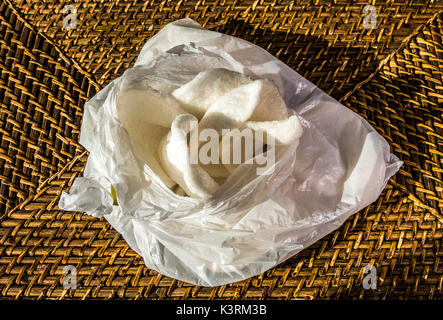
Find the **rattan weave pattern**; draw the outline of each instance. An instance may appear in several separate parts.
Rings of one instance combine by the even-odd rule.
[[[415,201],[434,214],[443,222],[442,210],[443,206],[443,182],[442,178],[443,158],[443,64],[443,22],[441,14],[419,34],[411,40],[406,48],[392,58],[370,81],[354,92],[346,102],[347,106],[360,114],[365,116],[376,129],[387,138],[394,152],[403,160],[404,164],[397,175],[396,180],[401,189],[417,197]]]
[[[61,190],[67,190],[75,177],[81,175],[86,159],[86,154],[77,152],[75,156],[65,160],[63,168],[40,185],[37,194],[32,194],[0,222],[0,297],[13,298],[88,299],[92,298],[161,299],[267,299],[364,298],[375,299],[394,298],[443,299],[442,236],[442,127],[442,45],[443,25],[441,14],[423,26],[373,74],[342,99],[343,103],[365,117],[390,143],[394,152],[404,160],[405,164],[375,203],[352,217],[339,229],[288,261],[257,277],[229,285],[212,288],[196,287],[161,275],[145,267],[141,258],[130,249],[120,235],[105,221],[84,214],[59,211],[56,204]],[[63,267],[69,264],[76,266],[78,271],[78,289],[68,291],[63,289]],[[376,265],[378,275],[377,290],[364,290],[361,284],[366,264]],[[2,31],[21,30],[23,25],[1,23]],[[80,109],[69,109],[68,115],[72,116],[81,110],[84,100],[74,96]],[[83,67],[93,74],[93,70],[80,62]],[[20,47],[27,45],[24,35]],[[111,79],[116,76],[109,71],[107,78]]]
[[[265,48],[331,95],[338,98],[372,73],[382,59],[401,45],[402,41],[419,26],[424,24],[437,12],[443,10],[443,0],[378,0],[374,1],[362,0],[298,0],[294,1],[262,0],[157,1],[111,0],[64,0],[52,1],[30,0],[14,0],[15,4],[27,19],[43,33],[52,39],[72,57],[93,74],[101,84],[107,83],[132,65],[143,44],[167,23],[185,17],[191,17],[207,28],[244,38]],[[363,9],[368,3],[375,4],[377,11],[377,30],[363,30]],[[69,31],[63,29],[64,7],[74,3],[77,10],[77,29]]]
[[[96,89],[80,72],[67,63],[66,58],[57,55],[51,45],[23,25],[6,4],[2,3],[0,7],[0,32],[2,36],[0,42],[0,66],[1,70],[0,83],[1,106],[0,111],[0,212],[8,211],[31,194],[36,193],[39,184],[64,166],[82,148],[78,143],[79,124],[82,116],[82,104],[93,95]]]

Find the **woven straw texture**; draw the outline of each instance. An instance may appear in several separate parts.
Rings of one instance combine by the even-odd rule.
[[[0,298],[63,299],[406,299],[443,299],[443,195],[442,177],[443,133],[443,1],[319,1],[315,0],[283,1],[145,1],[18,1],[5,0],[0,5],[0,165]],[[163,276],[145,267],[143,261],[105,220],[57,209],[57,201],[62,190],[68,190],[74,179],[82,174],[88,153],[77,143],[84,103],[106,84],[132,65],[143,43],[167,23],[183,17],[191,17],[206,27],[249,40],[265,48],[324,90],[364,117],[385,137],[404,164],[375,203],[350,218],[342,227],[286,262],[257,277],[225,286],[210,288],[198,287]],[[77,30],[63,29],[63,7],[73,2],[77,9]],[[362,29],[364,6],[370,3],[377,7],[377,30]],[[365,290],[362,285],[366,265],[377,267],[377,290]],[[75,265],[78,274],[77,289],[64,290],[65,265]]]

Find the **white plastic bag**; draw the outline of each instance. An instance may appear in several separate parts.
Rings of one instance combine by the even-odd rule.
[[[261,48],[241,39],[206,30],[191,19],[182,19],[169,24],[145,44],[135,65],[101,91],[86,104],[81,131],[80,142],[90,153],[83,177],[75,179],[69,193],[62,193],[59,205],[62,210],[83,211],[97,217],[104,217],[125,239],[133,250],[142,256],[147,266],[165,275],[202,286],[215,286],[245,279],[263,272],[284,261],[337,228],[351,215],[375,201],[392,175],[398,170],[402,162],[390,152],[389,145],[365,120],[333,99],[286,65]],[[128,134],[120,124],[116,110],[116,97],[121,90],[130,88],[141,89],[149,87],[168,93],[189,81],[199,72],[216,67],[226,68],[252,77],[269,79],[277,86],[288,107],[294,109],[301,116],[304,132],[298,144],[294,144],[277,157],[273,174],[257,176],[254,169],[245,165],[231,174],[226,182],[208,201],[178,196],[164,186],[152,170],[139,159],[134,151]],[[115,189],[119,205],[112,205],[111,184]]]

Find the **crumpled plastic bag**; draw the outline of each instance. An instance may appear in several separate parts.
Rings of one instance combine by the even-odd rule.
[[[388,143],[361,117],[333,99],[303,77],[263,49],[244,40],[204,29],[191,19],[182,19],[169,24],[145,44],[134,66],[108,85],[86,104],[79,142],[90,152],[83,176],[75,179],[69,193],[62,193],[58,206],[63,210],[83,211],[96,217],[104,217],[124,238],[132,249],[142,256],[148,267],[173,278],[203,286],[215,286],[242,280],[261,273],[286,260],[340,226],[350,216],[376,200],[392,175],[398,170],[402,163],[390,150]],[[165,187],[151,169],[136,155],[127,132],[120,124],[116,110],[116,98],[121,90],[130,88],[141,89],[148,87],[168,93],[189,81],[199,72],[216,67],[240,72],[252,77],[270,79],[278,88],[288,107],[296,111],[301,119],[304,131],[299,141],[277,157],[273,174],[257,176],[251,166],[241,165],[209,200],[178,196]],[[115,189],[118,205],[114,205],[110,185]]]

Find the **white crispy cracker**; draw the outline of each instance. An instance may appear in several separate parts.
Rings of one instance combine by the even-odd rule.
[[[180,107],[179,103],[173,98],[163,94],[153,89],[145,88],[142,90],[131,89],[121,92],[118,97],[119,113],[120,120],[122,121],[121,114],[126,111],[132,113],[132,117],[140,117],[143,121],[168,128],[170,128],[172,121],[180,114],[186,113],[186,111]]]
[[[165,138],[160,142],[159,150],[161,162],[166,171],[173,180],[179,184],[188,195],[198,198],[207,198],[218,189],[219,185],[211,178],[209,174],[200,167],[200,165],[190,163],[190,153],[187,142],[187,135],[191,129],[190,126],[191,122],[197,120],[192,114],[184,114],[179,116],[172,122],[171,130]]]
[[[246,121],[246,127],[251,129],[255,131],[262,131],[264,134],[264,141],[266,144],[266,137],[270,136],[274,138],[276,144],[281,144],[286,145],[290,144],[300,137],[303,132],[303,128],[299,119],[297,115],[292,115],[287,119],[283,120],[265,121]]]
[[[173,91],[172,95],[179,101],[180,101],[186,110],[200,119],[215,101],[228,92],[240,86],[251,82],[252,80],[248,77],[240,73],[221,68],[213,69],[201,72],[192,80],[179,88]]]
[[[160,164],[157,150],[161,139],[169,132],[169,126],[167,126],[168,118],[161,113],[157,113],[152,117],[152,108],[160,108],[167,103],[162,102],[161,95],[154,91],[155,97],[150,96],[150,91],[129,90],[123,92],[118,96],[116,106],[119,119],[122,125],[128,133],[132,141],[134,149],[139,158],[150,167],[153,171],[169,189],[175,184],[164,171]],[[172,113],[177,114],[183,111],[176,105],[169,108]],[[149,102],[159,102],[156,104],[149,104]]]

